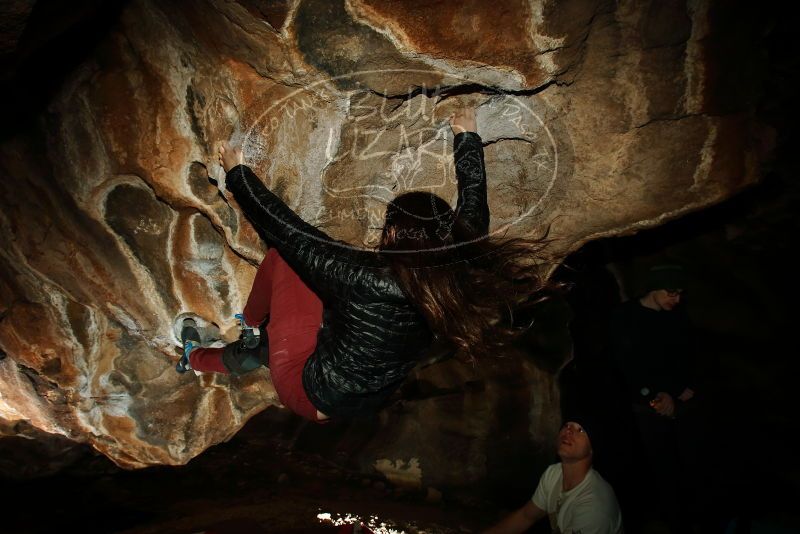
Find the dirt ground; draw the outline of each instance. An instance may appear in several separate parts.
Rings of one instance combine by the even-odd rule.
[[[118,469],[103,457],[86,458],[60,475],[43,479],[0,482],[5,510],[1,531],[8,533],[61,532],[116,532],[128,534],[182,533],[262,533],[340,532],[342,523],[365,523],[375,532],[438,533],[477,532],[497,518],[501,512],[490,503],[447,496],[427,489],[409,490],[394,487],[379,477],[372,478],[343,470],[321,456],[294,451],[284,443],[264,434],[265,424],[259,420],[270,416],[261,414],[253,419],[230,441],[213,447],[183,467],[159,467],[129,472]]]

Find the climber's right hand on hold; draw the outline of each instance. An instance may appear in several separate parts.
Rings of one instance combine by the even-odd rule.
[[[236,166],[244,163],[243,154],[241,149],[232,147],[229,142],[224,141],[219,144],[219,161],[226,173]]]
[[[472,108],[462,108],[450,114],[449,122],[454,135],[464,132],[477,132],[476,125],[475,110]]]

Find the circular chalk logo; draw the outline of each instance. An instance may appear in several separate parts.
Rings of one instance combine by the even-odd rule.
[[[241,117],[230,143],[241,146],[247,163],[274,193],[310,225],[350,237],[349,242],[330,241],[343,248],[374,251],[383,227],[387,204],[398,195],[413,191],[426,191],[445,199],[455,210],[458,193],[458,175],[453,149],[454,136],[447,117],[467,99],[473,102],[482,146],[492,155],[486,162],[492,226],[487,237],[502,233],[539,213],[557,182],[571,163],[571,144],[565,129],[553,111],[532,91],[507,92],[475,85],[474,81],[447,73],[437,73],[452,83],[436,85],[415,84],[403,95],[362,85],[360,79],[395,80],[423,75],[431,79],[432,71],[393,69],[357,72],[321,81],[251,106]],[[313,239],[322,238],[301,228],[295,228]],[[459,247],[470,243],[462,241],[450,246]]]

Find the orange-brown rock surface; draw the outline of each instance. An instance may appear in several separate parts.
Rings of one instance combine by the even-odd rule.
[[[231,332],[265,248],[238,208],[226,202],[211,181],[222,178],[212,144],[223,138],[244,144],[247,161],[267,183],[306,219],[337,237],[362,246],[373,245],[386,200],[404,190],[425,187],[454,202],[455,185],[447,114],[458,104],[475,105],[485,149],[493,230],[521,234],[540,232],[550,224],[556,254],[567,254],[591,239],[643,229],[723,200],[756,181],[765,141],[753,117],[752,67],[759,52],[734,35],[721,2],[695,1],[508,0],[463,2],[363,0],[206,1],[176,2],[131,1],[96,49],[63,83],[35,124],[2,141],[0,193],[0,346],[9,356],[0,362],[0,417],[90,444],[124,467],[183,463],[236,432],[255,413],[278,402],[266,369],[243,377],[176,375],[171,323],[176,314],[192,309]],[[505,394],[493,377],[474,393],[459,397],[460,408],[423,405],[381,416],[383,428],[392,428],[399,448],[408,450],[421,432],[436,433],[438,429],[466,437],[447,470],[469,460],[471,472],[455,477],[466,484],[487,469],[480,443],[495,434],[495,410],[522,397],[531,441],[545,444],[557,422],[558,396],[552,375],[518,362],[510,367],[527,381]],[[386,445],[373,446],[378,469],[413,471],[410,456]],[[421,373],[433,384],[482,380],[474,369],[454,371],[446,378],[435,366]],[[423,474],[434,451],[422,447],[417,461]],[[434,425],[431,414],[449,423]]]

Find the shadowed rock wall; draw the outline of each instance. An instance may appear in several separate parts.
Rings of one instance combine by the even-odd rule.
[[[215,141],[229,138],[244,146],[247,161],[275,192],[309,221],[358,247],[375,245],[386,201],[402,191],[426,187],[454,203],[456,190],[447,114],[460,104],[477,106],[478,130],[484,140],[493,232],[521,235],[550,231],[555,255],[563,256],[596,237],[634,232],[715,203],[756,182],[769,137],[753,119],[760,53],[755,28],[742,32],[748,14],[712,1],[613,2],[596,0],[463,2],[363,0],[214,1],[158,2],[144,0],[127,3],[116,25],[59,89],[34,127],[2,141],[0,164],[0,346],[10,357],[0,362],[0,418],[26,421],[40,430],[88,443],[124,467],[185,463],[211,445],[229,438],[254,414],[278,402],[266,369],[244,377],[176,375],[171,323],[176,314],[190,309],[218,323],[230,336],[265,248],[238,208],[220,196],[212,181],[223,177],[212,148]],[[514,356],[500,366],[526,379],[489,378],[490,370],[429,367],[428,383],[461,383],[446,409],[426,408],[427,400],[409,401],[411,408],[384,413],[364,465],[409,465],[411,456],[437,480],[470,483],[488,470],[483,444],[497,434],[501,412],[520,405],[519,418],[506,424],[545,453],[558,421],[558,394],[553,373]],[[456,450],[415,450],[420,434],[432,436],[444,428],[467,444]],[[466,382],[497,385],[496,402],[485,403],[492,393],[464,394]],[[471,466],[469,474],[456,476],[452,463]],[[437,454],[454,456],[437,469]],[[19,23],[5,43],[16,43]]]

